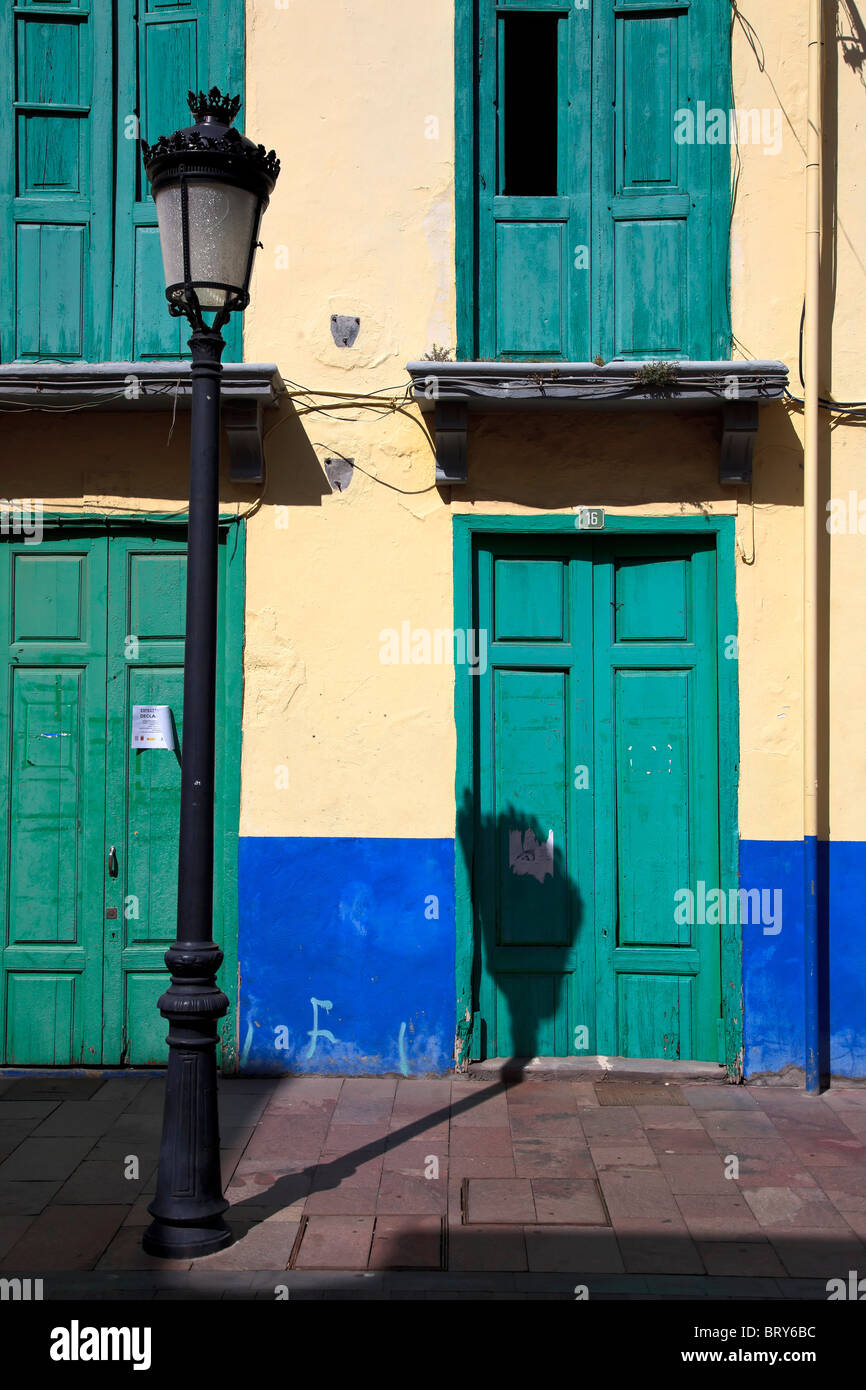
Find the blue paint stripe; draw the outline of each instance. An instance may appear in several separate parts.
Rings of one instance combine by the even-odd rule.
[[[818,1036],[812,1042],[822,1068],[837,1076],[866,1078],[866,929],[862,909],[866,887],[866,842],[818,841],[808,848],[810,881],[816,881],[815,915],[811,922],[805,911],[807,845],[800,841],[742,841],[740,847],[740,886],[781,888],[783,896],[783,931],[776,937],[763,936],[761,928],[743,926],[744,1039],[746,1076],[779,1071],[791,1065],[803,1070],[807,1051],[806,1018],[805,931],[815,931],[825,980],[824,995],[813,994],[809,1004],[810,1017],[818,1019]]]
[[[240,841],[239,878],[240,1037],[250,1036],[243,1070],[262,1073],[299,1072],[441,1074],[450,1068],[454,1033],[454,844],[452,839],[246,838]]]
[[[452,839],[243,837],[239,845],[240,1040],[243,1070],[249,1073],[319,1072],[441,1074],[450,1069],[455,1028],[454,979],[454,843]],[[818,1018],[818,1043],[810,1030],[812,1052],[821,1044],[833,1075],[866,1078],[866,924],[861,906],[866,896],[866,842],[819,842],[808,849],[808,868],[817,885],[815,923],[810,925],[803,907],[808,847],[801,841],[748,840],[740,844],[740,887],[782,893],[781,931],[753,921],[742,926],[745,1075],[804,1066],[807,1044],[804,954],[806,929],[815,930],[824,963],[829,999],[810,997],[810,1018]]]

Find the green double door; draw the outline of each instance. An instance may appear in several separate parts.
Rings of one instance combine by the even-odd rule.
[[[0,547],[0,607],[4,672],[0,711],[0,737],[5,771],[0,788],[0,825],[3,837],[0,884],[4,923],[0,1033],[4,1062],[25,1065],[145,1065],[166,1062],[166,1026],[155,1005],[168,980],[162,956],[175,933],[180,779],[180,752],[131,748],[132,706],[157,704],[171,707],[177,750],[181,747],[185,605],[185,542],[171,534],[77,527],[47,528],[40,544],[25,544],[10,536]],[[217,872],[214,921],[218,939],[222,923],[222,879]],[[217,787],[225,754],[218,750]],[[224,811],[218,794],[217,835]]]
[[[486,671],[475,680],[474,898],[476,1025],[473,1042],[475,1056],[616,1056],[717,1061],[720,1055],[720,940],[718,924],[700,922],[702,895],[720,882],[715,550],[704,538],[497,538],[482,541],[475,557],[477,627],[490,635]]]

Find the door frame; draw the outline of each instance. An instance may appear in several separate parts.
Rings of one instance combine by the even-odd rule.
[[[662,537],[712,536],[714,540],[716,592],[719,753],[719,813],[720,887],[725,894],[739,887],[739,843],[738,820],[739,747],[738,662],[724,656],[728,639],[737,637],[735,516],[607,516],[603,532],[577,532],[577,514],[542,516],[458,515],[453,518],[454,629],[467,631],[477,626],[476,597],[473,587],[476,536],[595,536],[626,535]],[[477,1002],[472,875],[474,852],[471,822],[462,840],[455,833],[456,1041],[458,1065],[475,1057],[471,1048],[475,1006]],[[732,1081],[743,1079],[743,1022],[742,941],[739,923],[721,925],[722,1011],[726,1068]],[[475,729],[475,688],[468,664],[455,664],[455,701],[456,751],[455,806],[474,805]]]
[[[226,543],[224,587],[220,597],[224,607],[224,650],[218,654],[218,668],[226,711],[238,711],[237,720],[227,720],[221,734],[224,740],[223,774],[220,784],[215,784],[215,797],[221,797],[224,809],[222,845],[215,841],[214,862],[222,876],[221,900],[223,953],[221,986],[229,1000],[229,1012],[218,1022],[222,1075],[236,1074],[239,1065],[238,978],[238,856],[240,819],[245,597],[246,519],[233,513],[220,513],[218,525]],[[141,510],[106,515],[102,513],[47,511],[41,517],[44,532],[74,533],[78,527],[114,529],[132,533],[152,534],[154,529],[186,530],[188,523],[187,511],[169,515]]]

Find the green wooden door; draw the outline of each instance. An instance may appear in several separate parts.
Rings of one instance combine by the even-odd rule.
[[[488,670],[477,681],[474,907],[478,1022],[474,1045],[480,1056],[601,1055],[717,1061],[720,1009],[720,944],[718,924],[683,921],[683,889],[696,895],[719,884],[715,557],[711,542],[695,538],[528,539],[516,537],[482,541],[477,549],[477,624],[489,634]]]
[[[162,956],[175,933],[180,752],[131,748],[132,705],[169,704],[181,747],[185,600],[185,541],[176,534],[101,530],[92,534],[48,535],[38,547],[9,542],[0,553],[7,672],[0,709],[0,729],[9,769],[1,811],[5,847],[2,890],[6,921],[2,990],[4,1061],[25,1065],[148,1065],[166,1062],[165,1025],[155,1006],[168,981]],[[226,768],[226,749],[218,748],[214,936],[222,944],[226,918],[221,853],[232,817],[220,792]],[[225,727],[225,681],[219,680],[217,727]],[[221,592],[226,586],[226,545],[220,546]],[[225,605],[221,603],[220,646],[225,630]]]

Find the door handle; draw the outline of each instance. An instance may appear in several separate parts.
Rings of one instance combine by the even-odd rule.
[[[118,876],[118,864],[115,846],[113,844],[108,851],[108,872],[110,877],[115,878]]]

